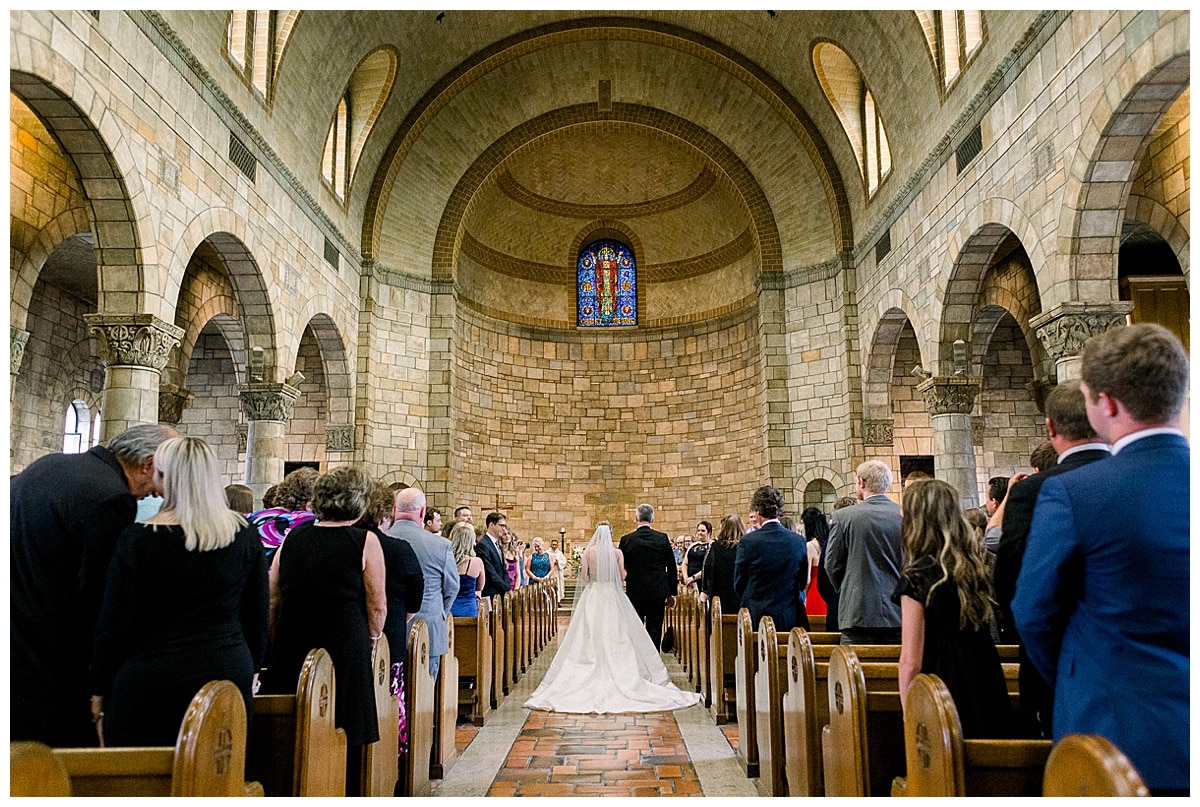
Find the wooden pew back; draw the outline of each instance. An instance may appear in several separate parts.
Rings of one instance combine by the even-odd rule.
[[[71,796],[70,777],[64,765],[54,754],[51,748],[40,742],[30,741],[16,741],[10,743],[10,796],[15,797],[46,796]]]
[[[516,592],[511,591],[503,595],[504,601],[503,615],[505,632],[504,673],[505,694],[509,694],[519,677],[520,662],[517,656],[519,645],[518,629],[520,624],[517,614],[518,602]]]
[[[174,748],[79,748],[55,749],[52,753],[69,777],[71,794],[78,796],[243,796],[263,793],[260,787],[248,787],[245,778],[246,722],[245,705],[240,691],[231,681],[212,681],[201,688],[189,705]]]
[[[754,696],[754,675],[757,668],[757,634],[754,630],[748,609],[742,607],[737,614],[735,630],[736,641],[735,680],[738,746],[736,750],[736,758],[748,777],[757,777],[759,773],[755,703]]]
[[[1072,734],[1062,738],[1050,753],[1045,769],[1042,795],[1054,797],[1075,796],[1145,797],[1151,795],[1140,775],[1126,755],[1107,739],[1096,735]]]
[[[826,796],[864,797],[870,794],[866,754],[866,712],[860,705],[865,700],[866,684],[856,654],[839,645],[833,648],[828,668],[829,722],[822,730],[822,746]]]
[[[698,604],[698,615],[697,648],[695,659],[698,675],[698,690],[701,695],[701,702],[705,708],[710,707],[712,698],[710,656],[709,644],[711,627],[710,622],[710,605],[707,600]]]
[[[759,624],[757,647],[758,659],[753,685],[754,692],[756,736],[759,767],[759,784],[766,794],[772,796],[783,796],[789,794],[785,774],[785,743],[782,721],[782,700],[787,684],[785,675],[788,644],[779,644],[772,618],[764,615]]]
[[[483,598],[479,603],[478,617],[454,617],[456,639],[455,644],[455,654],[458,661],[460,679],[470,679],[470,688],[460,688],[458,694],[459,709],[466,705],[468,718],[477,726],[483,726],[491,713],[493,657],[491,634],[491,609],[489,600]]]
[[[429,640],[427,624],[421,619],[414,619],[410,628],[408,638],[408,651],[405,668],[406,678],[406,710],[408,733],[408,746],[401,768],[400,795],[422,797],[431,795],[431,786],[429,774],[433,743],[434,721],[434,680],[429,671]]]
[[[509,684],[506,680],[506,672],[507,668],[506,655],[507,636],[504,597],[500,595],[494,595],[491,599],[491,610],[490,627],[492,635],[492,659],[493,663],[491,695],[491,704],[493,708],[497,708],[509,691]]]
[[[787,690],[781,701],[781,716],[784,737],[785,773],[789,796],[821,796],[824,792],[820,748],[820,728],[823,724],[818,722],[816,687],[816,666],[813,653],[813,646],[806,631],[793,627],[788,638],[786,670]]]
[[[715,723],[719,725],[736,720],[736,697],[729,684],[734,675],[737,655],[737,616],[732,614],[723,614],[719,596],[711,601],[711,605],[710,678],[712,682],[712,704],[711,709]]]
[[[380,740],[365,746],[363,751],[362,796],[393,797],[398,775],[397,761],[398,751],[399,704],[391,689],[391,658],[387,636],[381,636],[372,653],[372,680]]]
[[[457,637],[453,618],[447,618],[447,626],[449,643],[447,652],[441,657],[438,675],[435,684],[434,729],[430,773],[432,779],[442,779],[458,759],[455,743],[455,732],[458,710],[459,666],[455,650]]]

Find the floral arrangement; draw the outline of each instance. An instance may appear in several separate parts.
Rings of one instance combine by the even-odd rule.
[[[572,556],[570,560],[570,565],[575,577],[579,576],[582,561],[583,547],[575,547],[572,552]]]

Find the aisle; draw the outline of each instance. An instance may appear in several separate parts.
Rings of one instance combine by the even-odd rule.
[[[533,665],[466,748],[443,782],[433,784],[435,796],[757,796],[753,780],[746,778],[735,759],[729,742],[701,705],[682,710],[641,715],[571,715],[527,710],[521,705],[540,682],[557,648],[557,636],[543,651]],[[674,681],[680,686],[687,679],[672,654],[663,656]],[[566,629],[563,619],[558,636]]]

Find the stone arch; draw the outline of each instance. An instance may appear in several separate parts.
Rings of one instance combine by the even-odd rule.
[[[391,470],[378,478],[378,482],[394,491],[408,487],[414,487],[424,490],[424,486],[417,478],[407,471],[399,470]]]
[[[1190,52],[1174,52],[1156,65],[1156,46],[1163,51],[1162,41],[1171,46],[1181,38],[1153,36],[1136,48],[1104,87],[1090,115],[1084,121],[1084,129],[1068,169],[1058,227],[1058,252],[1067,259],[1054,281],[1067,286],[1055,296],[1054,302],[1077,300],[1085,302],[1106,302],[1117,299],[1118,258],[1121,230],[1133,182],[1155,126],[1182,91],[1190,85]],[[1170,24],[1187,26],[1187,14]]]
[[[601,113],[595,104],[583,104],[558,109],[521,124],[484,151],[463,175],[448,199],[435,236],[432,275],[435,280],[455,278],[457,271],[457,260],[463,232],[463,222],[467,219],[473,199],[492,173],[507,157],[532,140],[553,131],[583,123],[602,120],[617,121],[633,126],[648,126],[678,138],[714,164],[738,192],[747,209],[761,273],[777,273],[783,271],[782,247],[774,215],[763,191],[745,164],[725,145],[691,122],[666,112],[633,104],[613,103],[611,111]]]
[[[916,326],[908,312],[917,310],[913,303],[903,292],[894,289],[880,304],[880,308],[887,306],[877,321],[864,366],[863,400],[864,406],[864,420],[886,420],[892,418],[890,392],[897,347],[905,324],[909,322],[916,334],[922,362],[927,362],[927,351],[920,346],[923,329]]]
[[[724,69],[762,96],[788,123],[815,166],[824,189],[838,249],[845,252],[855,247],[848,197],[833,155],[814,122],[797,99],[765,70],[727,46],[695,32],[661,22],[631,18],[596,17],[552,23],[518,33],[485,48],[456,67],[418,101],[386,149],[370,191],[363,220],[362,255],[365,261],[376,258],[388,201],[408,153],[440,111],[480,76],[510,61],[536,50],[585,39],[603,39],[646,41],[686,52]],[[782,264],[764,259],[760,271],[767,273],[782,272]],[[596,104],[585,105],[592,115],[596,114]],[[780,251],[777,233],[775,251]],[[619,104],[613,104],[612,118]]]
[[[10,303],[10,325],[22,330],[26,328],[29,306],[38,277],[47,260],[58,246],[68,239],[82,233],[92,233],[90,220],[86,209],[77,207],[64,211],[43,228],[28,252],[23,256],[13,276]]]
[[[13,60],[19,62],[22,54],[30,53],[34,64],[47,65],[62,76],[47,78],[25,70],[23,64],[10,69],[10,88],[40,119],[74,166],[84,190],[88,217],[97,256],[98,286],[97,311],[116,314],[143,313],[148,302],[144,268],[155,263],[156,255],[152,242],[143,247],[141,233],[153,229],[142,191],[131,194],[128,184],[140,175],[115,115],[107,114],[104,100],[108,96],[87,83],[84,65],[72,65],[45,44],[28,37],[21,37],[22,47],[12,49]],[[81,109],[69,93],[59,87],[72,86],[92,99],[91,110]]]
[[[796,479],[795,496],[792,508],[794,510],[793,517],[798,519],[799,514],[803,511],[804,505],[796,506],[805,501],[805,493],[811,484],[822,482],[828,483],[833,489],[836,497],[837,490],[844,488],[848,484],[844,475],[827,466],[811,466]]]
[[[1045,257],[1032,230],[1016,205],[1005,199],[995,199],[983,204],[979,217],[985,222],[966,221],[954,235],[957,254],[946,285],[942,306],[939,338],[934,347],[935,352],[926,358],[930,365],[926,368],[938,375],[950,375],[953,371],[952,345],[955,340],[962,339],[970,345],[973,321],[981,288],[988,270],[993,266],[998,251],[1010,238],[1015,237],[1030,259],[1035,279],[1039,281],[1037,267],[1045,264]],[[987,214],[1002,211],[1008,214],[999,221]],[[1010,225],[1015,225],[1031,239],[1031,243]],[[1039,301],[1042,293],[1038,288]]]
[[[1042,311],[1031,267],[1022,267],[1028,270],[1025,277],[1016,279],[1029,281],[1025,286],[1013,287],[1012,263],[1004,268],[1008,277],[999,277],[992,271],[997,266],[989,266],[982,281],[976,305],[969,343],[969,372],[974,375],[978,373],[992,333],[1006,311],[1020,327],[1037,379],[1054,378],[1054,367],[1047,357],[1045,349],[1029,322]]]
[[[1132,219],[1146,225],[1162,236],[1175,254],[1186,282],[1190,289],[1190,233],[1187,219],[1178,217],[1157,200],[1138,194],[1131,194],[1125,211],[1125,221]]]
[[[612,220],[597,220],[580,229],[572,240],[566,263],[570,268],[573,279],[570,285],[575,288],[577,277],[577,266],[581,249],[599,239],[610,238],[623,242],[629,247],[633,254],[637,270],[636,299],[639,321],[646,310],[646,292],[647,284],[644,279],[643,269],[644,251],[641,239],[635,229],[623,222]],[[578,292],[572,292],[569,296],[569,321],[575,323],[578,319]]]
[[[327,417],[329,425],[343,425],[352,424],[354,419],[354,380],[344,341],[338,328],[331,316],[325,313],[317,313],[308,318],[305,328],[312,331],[319,350],[324,371],[327,397],[326,408]]]
[[[185,334],[179,345],[173,348],[164,372],[164,380],[184,386],[186,374],[193,351],[202,331],[212,321],[225,340],[230,350],[239,384],[247,382],[243,325],[239,322],[237,303],[235,299],[226,295],[209,298],[184,324]],[[179,382],[167,377],[173,372],[178,373]]]
[[[173,310],[177,305],[187,270],[193,255],[202,243],[208,242],[222,261],[237,299],[237,318],[241,320],[247,349],[261,346],[264,351],[265,380],[269,382],[282,380],[277,351],[277,333],[267,278],[253,255],[265,253],[266,248],[258,244],[246,227],[244,219],[227,208],[210,208],[195,216],[188,224],[172,252],[170,266],[164,276],[163,295]]]

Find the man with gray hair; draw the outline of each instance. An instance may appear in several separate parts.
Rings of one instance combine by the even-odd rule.
[[[404,541],[410,545],[416,555],[424,577],[424,591],[420,609],[409,616],[409,628],[414,619],[419,618],[425,621],[429,635],[430,649],[429,670],[435,678],[440,667],[440,657],[449,651],[447,616],[459,590],[459,577],[450,542],[438,534],[430,533],[423,528],[426,506],[426,496],[419,488],[409,487],[398,491],[394,498],[393,523],[385,532],[388,536]]]
[[[94,746],[99,741],[91,717],[88,676],[93,634],[106,582],[108,568],[120,533],[135,520],[138,499],[163,493],[155,474],[154,454],[160,443],[179,434],[169,426],[151,424],[135,426],[82,454],[50,454],[35,461],[10,480],[11,740],[38,740],[53,747]]]
[[[842,644],[899,644],[901,639],[901,616],[899,606],[890,599],[899,579],[902,559],[901,536],[901,508],[886,495],[893,482],[892,471],[885,462],[869,459],[856,468],[855,490],[859,503],[833,512],[825,555],[825,569],[839,596],[839,624]]]
[[[639,504],[635,511],[638,528],[620,539],[619,547],[623,555],[626,572],[626,593],[639,618],[643,622],[656,649],[660,648],[665,605],[674,603],[678,582],[678,572],[670,540],[666,534],[652,529],[651,524],[654,518],[654,508],[648,504]]]

